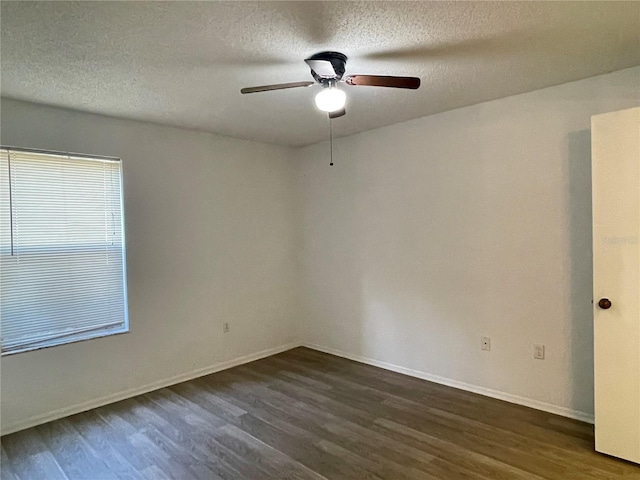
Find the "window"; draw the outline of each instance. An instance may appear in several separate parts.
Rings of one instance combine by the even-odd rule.
[[[62,154],[0,147],[0,330],[2,354],[14,353],[128,331],[122,197],[121,164],[120,159],[87,157],[73,154]]]

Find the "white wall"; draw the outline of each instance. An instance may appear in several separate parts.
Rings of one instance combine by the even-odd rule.
[[[296,344],[301,336],[308,345],[560,413],[586,418],[592,414],[590,115],[640,104],[640,67],[474,106],[338,139],[334,150],[336,165],[329,168],[327,143],[296,150],[183,130],[56,109],[2,99],[1,143],[8,145],[117,156],[123,158],[131,333],[4,357],[1,362],[3,433],[202,373]],[[546,344],[546,361],[532,360],[532,343]],[[492,352],[480,352],[480,335],[492,336]],[[231,333],[221,334],[224,321],[231,322]]]
[[[335,167],[329,167],[327,143],[315,145],[296,152],[301,162],[299,184],[303,217],[304,306],[304,341],[329,351],[384,364],[400,370],[587,420],[593,414],[592,293],[590,162],[590,115],[640,104],[640,67],[464,108],[338,139],[334,145]],[[546,345],[546,360],[533,360],[533,343]],[[480,336],[491,336],[492,351],[480,351]],[[349,117],[336,121],[335,132]]]
[[[127,246],[130,333],[3,357],[1,365],[2,391],[2,432],[7,432],[37,422],[94,405],[223,365],[227,361],[288,345],[296,339],[296,233],[293,162],[291,149],[206,134],[44,107],[2,99],[1,143],[7,145],[122,157],[123,164]],[[222,334],[222,322],[230,322],[231,332]]]

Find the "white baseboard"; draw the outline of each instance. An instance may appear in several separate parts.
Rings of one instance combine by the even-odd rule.
[[[331,348],[309,343],[303,343],[303,346],[312,349],[358,362],[444,385],[494,398],[516,404],[574,419],[593,424],[594,422],[594,416],[588,413],[535,400],[524,397],[466,383],[438,376],[424,372],[361,356],[355,355]]]
[[[156,390],[247,363],[283,352],[301,346],[298,342],[292,343],[246,355],[181,374],[144,385],[76,404],[35,416],[7,426],[3,425],[0,431],[0,435],[5,435],[41,424],[103,406],[112,403]]]
[[[366,364],[414,377],[468,391],[490,397],[590,423],[594,422],[593,415],[583,412],[511,394],[469,384],[365,357],[344,352],[331,348],[309,343],[294,342],[289,344],[283,345],[215,364],[211,366],[195,370],[130,389],[34,416],[8,426],[2,425],[0,435],[8,434],[122,400],[163,388],[270,356],[301,346]]]

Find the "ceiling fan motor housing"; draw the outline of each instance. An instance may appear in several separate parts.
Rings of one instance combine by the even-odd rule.
[[[343,53],[328,51],[313,54],[308,60],[322,60],[330,62],[336,74],[334,78],[329,78],[318,75],[312,68],[311,73],[314,79],[319,82],[324,84],[333,81],[341,80],[345,72],[347,58]]]

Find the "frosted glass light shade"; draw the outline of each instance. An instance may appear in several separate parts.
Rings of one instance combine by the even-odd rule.
[[[333,87],[325,88],[316,95],[315,102],[318,109],[327,112],[334,112],[340,110],[345,106],[346,100],[346,94],[340,89]]]

